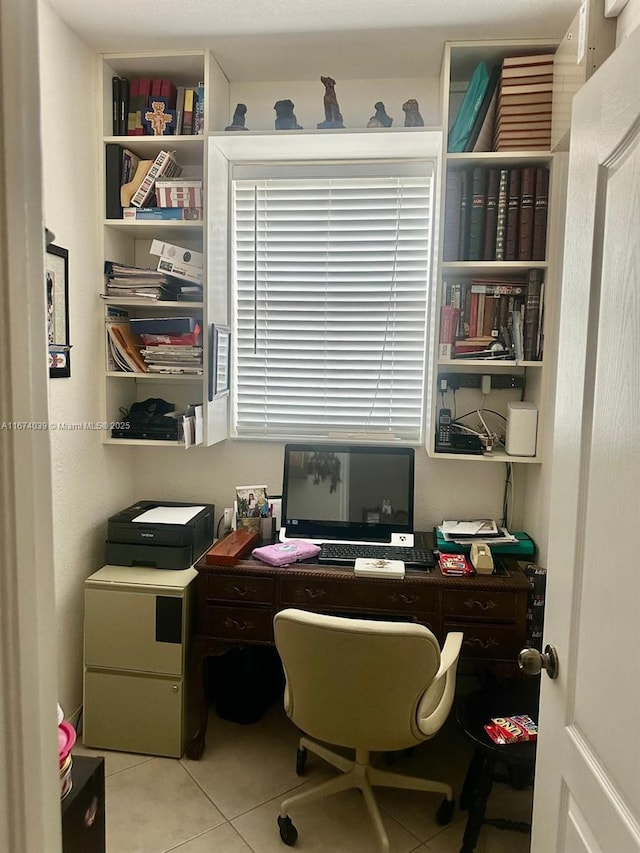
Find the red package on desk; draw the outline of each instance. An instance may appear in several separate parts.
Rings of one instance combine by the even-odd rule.
[[[440,553],[439,560],[440,569],[443,575],[452,576],[464,576],[474,574],[473,567],[467,558],[461,554],[450,554]]]

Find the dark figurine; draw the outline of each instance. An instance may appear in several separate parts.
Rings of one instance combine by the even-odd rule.
[[[304,129],[298,123],[294,111],[294,105],[291,100],[286,99],[277,101],[274,106],[276,112],[275,127],[276,130],[296,129]]]
[[[321,81],[325,87],[324,103],[325,117],[325,121],[317,124],[317,129],[328,128],[344,128],[343,118],[340,112],[335,91],[335,80],[329,77],[320,76]]]
[[[390,127],[393,122],[393,118],[389,117],[386,112],[385,107],[383,102],[377,102],[375,105],[375,115],[371,117],[367,125],[368,128],[385,127]]]
[[[232,121],[232,124],[225,128],[226,131],[232,131],[249,130],[245,126],[245,117],[247,110],[246,104],[238,103],[235,110]]]
[[[419,111],[417,99],[409,99],[404,103],[402,108],[405,113],[405,118],[404,127],[411,127],[424,126],[424,121]]]

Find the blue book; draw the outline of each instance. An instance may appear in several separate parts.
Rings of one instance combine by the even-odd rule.
[[[485,62],[480,62],[476,67],[473,73],[456,118],[448,134],[448,153],[454,153],[463,152],[468,140],[481,107],[489,84],[490,76]]]
[[[173,207],[152,207],[140,208],[130,207],[123,210],[123,219],[127,220],[131,219],[140,221],[157,220],[186,220],[190,221],[202,219],[202,208]]]

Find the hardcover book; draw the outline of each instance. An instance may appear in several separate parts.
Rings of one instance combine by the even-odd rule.
[[[535,192],[536,171],[535,167],[524,167],[522,171],[521,198],[520,203],[520,217],[518,243],[518,260],[525,261],[532,259]]]
[[[498,198],[500,186],[500,170],[496,168],[488,169],[486,200],[485,227],[483,256],[484,260],[495,260],[496,239],[498,208]]]
[[[511,169],[509,176],[509,183],[507,205],[507,214],[505,244],[505,261],[513,261],[517,260],[519,227],[520,203],[521,171],[518,169]]]
[[[505,252],[506,220],[507,211],[508,189],[509,171],[503,168],[499,173],[499,184],[496,223],[495,254],[494,255],[496,261],[504,261]]]
[[[473,169],[473,190],[469,231],[469,260],[477,261],[483,259],[484,245],[484,236],[486,209],[487,169],[480,167]]]
[[[546,253],[546,240],[549,184],[549,169],[546,167],[538,167],[536,170],[533,239],[532,260],[544,260]]]
[[[485,62],[480,62],[475,68],[455,120],[448,134],[448,151],[453,153],[464,151],[476,118],[480,110],[489,82],[489,73]]]
[[[461,174],[460,213],[459,236],[459,243],[458,260],[463,261],[469,259],[469,238],[471,206],[472,202],[473,180],[472,171],[468,169],[462,169]]]
[[[443,258],[445,262],[458,260],[460,236],[461,181],[461,172],[457,170],[450,170],[447,175],[445,199],[444,235],[443,242]]]
[[[484,97],[465,146],[464,151],[491,151],[496,112],[498,87],[500,79],[500,67],[496,66],[492,69]]]

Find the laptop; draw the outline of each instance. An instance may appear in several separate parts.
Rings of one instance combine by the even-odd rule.
[[[394,550],[390,556],[404,559],[396,549],[413,547],[414,517],[414,450],[410,447],[298,443],[285,445],[280,540],[304,539],[323,546],[319,561],[330,562],[353,563],[357,556],[376,557],[380,550],[374,546],[389,546]],[[330,548],[334,545],[368,546],[357,553],[343,548]]]

